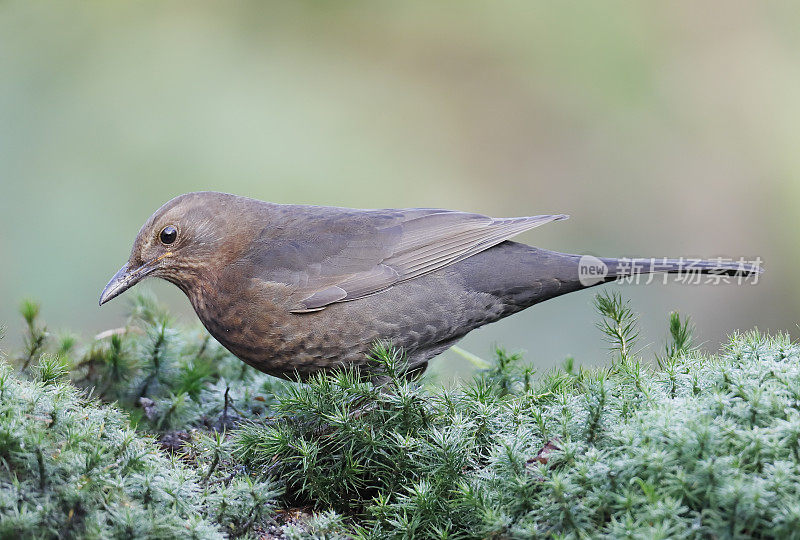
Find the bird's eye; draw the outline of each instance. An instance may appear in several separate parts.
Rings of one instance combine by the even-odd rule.
[[[161,242],[166,245],[172,244],[176,240],[178,232],[176,228],[171,225],[167,225],[161,232],[159,237]]]

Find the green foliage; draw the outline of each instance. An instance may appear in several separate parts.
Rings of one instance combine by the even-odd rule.
[[[195,537],[245,536],[270,519],[279,490],[271,482],[254,482],[240,465],[231,460],[229,439],[223,432],[243,415],[263,412],[274,381],[249,369],[225,351],[204,332],[177,329],[162,308],[147,294],[135,298],[127,327],[103,333],[81,350],[75,337],[67,334],[53,340],[39,321],[39,304],[24,302],[20,311],[26,323],[24,351],[18,360],[18,371],[30,380],[13,376],[7,363],[0,366],[0,539],[15,531],[24,537],[53,536],[59,534],[94,537]],[[114,408],[100,405],[89,396],[126,407],[138,427],[164,435],[163,444],[173,449],[172,457],[133,431],[127,417]],[[178,434],[164,432],[203,425],[220,431],[183,431]],[[70,380],[82,391],[64,383]]]
[[[686,354],[691,350],[693,329],[687,316],[682,322],[680,316],[677,312],[671,312],[669,322],[669,329],[671,340],[665,345],[665,355],[662,357],[656,355],[656,357],[659,367],[663,369],[667,365],[669,360],[677,356]]]
[[[632,347],[639,333],[636,316],[631,309],[628,301],[623,301],[621,294],[617,292],[610,293],[606,292],[595,296],[594,306],[603,317],[598,327],[607,337],[612,346],[612,350],[616,351],[622,359],[628,359],[632,353]]]
[[[270,483],[254,483],[248,476],[236,475],[224,482],[185,465],[175,458],[170,459],[151,441],[135,433],[122,413],[115,408],[92,401],[70,385],[56,383],[64,372],[64,363],[55,356],[43,356],[35,368],[40,381],[27,381],[14,375],[7,364],[0,364],[0,538],[48,538],[71,537],[106,538],[222,538],[224,533],[243,534],[271,511],[276,492]]]
[[[24,353],[20,358],[21,370],[25,370],[41,355],[45,348],[49,336],[46,327],[38,325],[38,318],[40,311],[40,305],[32,300],[25,300],[20,307],[20,312],[26,324],[26,332],[24,336]]]
[[[610,367],[584,370],[569,357],[561,368],[537,375],[518,355],[497,349],[493,363],[459,389],[432,389],[406,376],[402,352],[377,344],[370,359],[380,375],[371,381],[349,369],[314,376],[305,384],[283,383],[252,370],[226,352],[203,331],[179,328],[149,296],[136,299],[127,326],[104,333],[84,348],[71,336],[49,339],[34,309],[26,308],[27,342],[19,363],[32,381],[24,381],[7,367],[0,370],[0,513],[0,537],[17,527],[31,536],[51,536],[55,530],[68,535],[121,536],[248,536],[263,531],[277,505],[310,508],[317,513],[270,529],[291,538],[474,538],[585,537],[674,538],[797,537],[800,516],[800,349],[785,336],[769,337],[753,332],[734,335],[720,355],[708,358],[692,347],[692,328],[687,319],[670,314],[669,341],[655,366],[643,361],[636,352],[637,322],[630,305],[617,295],[599,295],[596,300],[601,329],[612,343]],[[136,428],[159,435],[165,453],[133,431],[114,407],[100,406],[66,384],[67,377],[85,392],[127,408]]]
[[[283,383],[254,370],[234,357],[203,330],[180,328],[150,294],[143,293],[134,297],[126,326],[101,333],[87,347],[79,348],[76,337],[66,334],[53,343],[38,320],[39,308],[35,303],[25,302],[21,310],[27,326],[25,352],[18,363],[21,371],[36,376],[61,377],[66,370],[76,386],[92,391],[95,396],[107,402],[116,402],[130,411],[133,422],[150,431],[159,432],[196,427],[222,429],[231,427],[243,418],[260,415],[266,411],[277,388]],[[50,374],[33,374],[30,363],[40,357],[48,360],[38,365],[60,369]]]
[[[36,379],[45,385],[53,384],[65,378],[69,371],[69,364],[63,357],[56,355],[42,355],[38,363],[34,369]]]
[[[753,333],[734,336],[722,357],[709,359],[689,349],[691,329],[675,315],[671,323],[674,350],[666,370],[657,370],[642,363],[631,351],[636,324],[629,307],[617,297],[601,297],[597,302],[619,357],[611,369],[575,370],[572,363],[532,381],[529,372],[519,366],[519,357],[499,351],[496,365],[459,390],[431,393],[397,375],[378,390],[346,371],[332,377],[314,377],[308,385],[277,397],[277,416],[267,425],[250,424],[234,434],[235,456],[265,476],[285,479],[288,499],[357,517],[354,525],[334,518],[338,531],[366,538],[415,537],[603,537],[659,538],[742,537],[782,538],[796,536],[800,520],[796,502],[800,496],[800,349],[783,336],[771,338]],[[379,351],[375,355],[391,375],[396,358]]]

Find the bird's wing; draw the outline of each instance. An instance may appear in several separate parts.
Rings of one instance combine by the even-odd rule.
[[[566,215],[547,215],[513,218],[493,218],[476,214],[442,210],[407,210],[398,218],[385,221],[373,228],[350,237],[333,252],[328,252],[324,259],[309,265],[299,275],[295,273],[293,281],[298,288],[292,296],[296,302],[290,311],[298,313],[320,310],[332,303],[354,300],[380,291],[399,283],[437,270],[460,261],[500,243],[526,230],[557,220],[566,219]]]

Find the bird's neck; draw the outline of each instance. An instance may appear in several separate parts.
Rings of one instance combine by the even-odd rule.
[[[187,297],[195,310],[199,314],[202,312],[203,306],[208,304],[212,300],[216,286],[216,277],[210,272],[197,271],[195,272],[185,272],[181,274],[180,278],[174,277],[166,277],[164,278],[178,287]]]

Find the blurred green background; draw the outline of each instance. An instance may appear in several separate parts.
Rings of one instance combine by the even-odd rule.
[[[615,256],[760,256],[768,269],[758,286],[683,286],[679,284],[626,286],[623,292],[642,316],[643,344],[660,351],[670,309],[692,316],[705,347],[712,350],[733,329],[787,330],[795,334],[800,285],[794,276],[800,252],[795,236],[800,200],[800,4],[785,2],[322,2],[6,2],[0,3],[0,318],[12,347],[22,323],[15,311],[22,297],[38,298],[51,329],[70,328],[89,335],[123,322],[124,298],[98,309],[99,290],[126,259],[139,226],[161,203],[182,192],[212,189],[274,201],[362,207],[445,207],[502,216],[565,212],[573,218],[521,235],[522,241],[555,250]],[[493,343],[527,351],[527,359],[544,369],[573,354],[582,363],[604,361],[603,344],[590,303],[596,289],[560,298],[470,334],[461,346],[484,357]],[[152,280],[145,283],[189,322],[195,317],[186,299],[173,286]],[[465,361],[450,354],[435,365],[445,378],[464,367]]]

